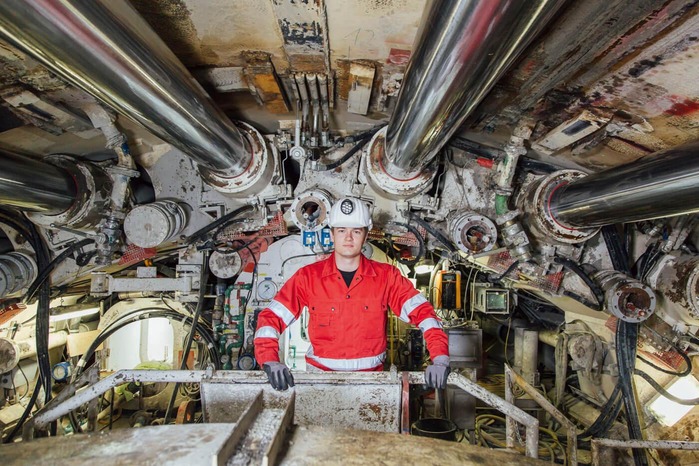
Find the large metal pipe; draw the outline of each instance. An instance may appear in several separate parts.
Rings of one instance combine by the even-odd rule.
[[[591,175],[562,186],[552,193],[550,204],[550,212],[558,222],[573,227],[596,227],[611,224],[632,222],[699,212],[699,141],[668,150],[648,155],[642,159],[626,165]]]
[[[405,179],[426,167],[527,45],[552,17],[565,0],[530,0],[526,1],[504,0],[434,0],[428,6],[420,28],[394,111],[387,128],[387,171],[398,178]]]
[[[71,207],[76,198],[76,184],[68,172],[60,168],[39,160],[0,149],[0,193],[0,205],[13,206],[25,211],[39,212],[50,215],[62,213]]]
[[[136,121],[161,138],[177,147],[200,165],[233,176],[244,172],[250,161],[251,153],[242,134],[213,102],[182,64],[131,5],[126,0],[2,0],[0,4],[0,34],[62,78],[85,91],[116,111]]]

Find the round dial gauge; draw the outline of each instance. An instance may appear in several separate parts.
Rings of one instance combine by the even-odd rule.
[[[261,300],[269,300],[273,299],[277,292],[278,286],[270,278],[266,278],[258,284],[257,289],[257,298]]]

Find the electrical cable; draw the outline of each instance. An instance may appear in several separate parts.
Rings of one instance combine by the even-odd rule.
[[[558,256],[554,256],[554,262],[561,265],[568,270],[576,274],[588,287],[593,294],[597,302],[592,309],[599,311],[603,310],[604,297],[604,293],[597,283],[593,281],[587,273],[577,264],[572,260]],[[573,298],[574,293],[563,293]]]
[[[317,170],[320,171],[328,171],[337,168],[343,164],[347,161],[356,153],[363,148],[366,143],[382,128],[380,127],[362,134],[357,138],[358,142],[345,154],[338,160],[325,165],[318,165]]]
[[[211,223],[191,234],[185,241],[190,244],[196,241],[211,231],[222,225],[226,225],[233,220],[239,215],[249,212],[255,209],[253,205],[245,205],[223,216]]]
[[[242,223],[245,221],[242,219],[234,219],[229,222],[221,226],[216,230],[212,236],[213,243],[222,242],[226,242],[218,238],[221,232],[232,225],[238,223]],[[257,236],[251,240],[241,246],[232,249],[225,247],[218,247],[214,246],[213,250],[226,254],[230,254],[238,252],[243,249],[257,240]],[[236,239],[232,241],[238,241],[243,243],[242,239]]]
[[[621,394],[621,387],[619,383],[617,383],[604,406],[600,410],[600,414],[594,422],[582,433],[577,436],[581,439],[592,437],[602,437],[606,436],[622,408]]]
[[[638,338],[638,324],[624,321],[618,319],[616,334],[616,348],[617,360],[619,371],[619,382],[623,396],[622,398],[627,419],[627,427],[630,440],[643,440],[643,434],[640,422],[640,415],[637,408],[635,393],[633,387],[633,382],[632,375],[634,371]],[[645,450],[633,449],[634,462],[636,466],[647,466],[648,462]]]
[[[505,278],[514,270],[515,270],[520,263],[520,261],[519,260],[515,260],[501,275],[491,278],[487,279],[492,283],[499,283]]]
[[[78,249],[95,242],[91,239],[83,239],[83,240],[76,242],[67,247],[58,255],[44,268],[41,271],[37,277],[32,283],[25,294],[24,301],[29,302],[34,296],[38,288],[50,275],[57,265],[61,263]]]
[[[199,296],[196,309],[193,317],[193,321],[182,356],[182,360],[180,370],[185,370],[187,367],[187,358],[191,349],[197,323],[203,310],[206,293],[206,287],[209,275],[208,262],[208,251],[203,251],[203,262],[200,273],[199,288]],[[174,389],[164,416],[164,424],[167,424],[170,412],[175,402],[179,384],[175,383]]]
[[[112,323],[99,334],[85,352],[76,365],[76,369],[71,378],[71,383],[75,382],[98,347],[107,339],[119,330],[132,323],[153,318],[166,318],[178,321],[186,325],[192,326],[192,318],[181,313],[158,307],[148,307],[134,310],[123,316],[118,320]],[[216,368],[220,370],[218,353],[210,329],[199,323],[196,327],[196,331],[207,343],[209,349],[210,357]]]
[[[679,377],[684,377],[692,373],[692,365],[691,360],[687,354],[675,348],[676,351],[683,359],[685,361],[686,367],[683,371],[674,371],[662,368],[653,363],[638,355],[637,358],[646,364],[658,371],[671,375]]]
[[[51,397],[51,369],[48,355],[49,349],[48,341],[49,331],[49,301],[50,289],[48,280],[44,280],[39,289],[39,302],[37,306],[35,333],[37,360],[39,374],[34,391],[18,422],[12,432],[2,442],[10,442],[29,416],[36,403],[41,388],[44,388],[44,399],[47,403]],[[35,252],[38,270],[43,270],[49,265],[49,254],[46,245],[34,224],[28,221],[20,214],[0,208],[0,221],[13,228],[24,237]],[[55,431],[56,423],[51,424],[51,431]]]
[[[417,224],[423,228],[445,246],[450,253],[453,253],[457,251],[456,246],[442,233],[435,229],[426,221],[419,216],[414,212],[410,212],[409,215],[410,219],[415,221]]]
[[[671,394],[666,390],[659,384],[648,374],[640,370],[635,369],[633,374],[640,376],[647,382],[659,393],[666,398],[676,403],[683,405],[690,406],[699,405],[699,398],[687,399],[682,399],[675,396]]]
[[[42,385],[41,376],[39,376],[28,404],[12,431],[4,438],[2,440],[2,444],[10,443],[19,431],[26,421],[30,413],[32,408],[36,402]]]
[[[396,261],[404,265],[409,266],[414,266],[424,255],[426,250],[423,238],[422,237],[417,229],[411,225],[399,222],[390,222],[391,225],[395,225],[400,227],[405,228],[414,235],[418,243],[418,252],[413,259],[404,259],[400,257],[400,255],[396,257]],[[393,250],[393,242],[387,233],[386,237]]]
[[[605,225],[601,230],[611,261],[615,270],[619,271],[627,275],[630,273],[628,254],[627,250],[625,248],[623,239],[620,235],[615,225]]]

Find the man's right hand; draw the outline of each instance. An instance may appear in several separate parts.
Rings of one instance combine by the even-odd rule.
[[[278,362],[269,362],[264,364],[263,365],[263,369],[267,375],[270,385],[276,390],[286,390],[290,387],[294,387],[294,382],[293,377],[286,365]]]

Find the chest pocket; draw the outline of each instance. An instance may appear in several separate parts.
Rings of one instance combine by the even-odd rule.
[[[337,303],[328,301],[319,301],[310,304],[308,310],[309,314],[308,329],[310,340],[312,342],[329,342],[334,340],[337,332],[342,330],[338,329],[337,318],[339,311]]]
[[[351,321],[348,326],[348,329],[354,338],[366,339],[367,340],[386,339],[387,306],[378,299],[367,299],[356,304],[348,314],[352,314],[347,316]]]

